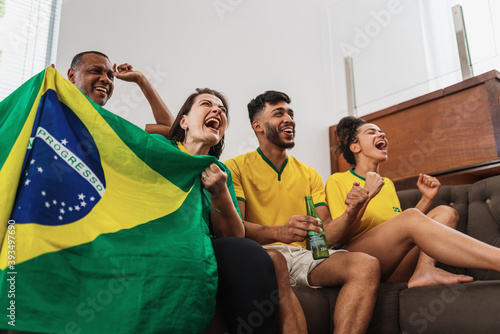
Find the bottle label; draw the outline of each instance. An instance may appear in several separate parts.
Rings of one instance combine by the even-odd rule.
[[[318,233],[319,234],[311,235],[309,238],[311,249],[316,249],[319,251],[323,251],[328,250],[328,248],[326,244],[326,240],[324,239],[323,235]]]

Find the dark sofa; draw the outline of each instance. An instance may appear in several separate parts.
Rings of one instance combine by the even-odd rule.
[[[443,268],[454,273],[464,273],[474,277],[474,282],[459,285],[422,287],[408,289],[406,283],[383,283],[380,288],[375,311],[369,328],[368,333],[443,333],[500,333],[500,273],[485,270],[458,268],[438,264]],[[489,244],[500,247],[500,176],[494,176],[477,182],[471,185],[442,186],[432,206],[449,205],[456,209],[460,217],[457,229],[471,236]],[[333,333],[332,316],[339,288],[312,289],[305,287],[295,287],[294,290],[300,301],[307,319],[309,334]],[[417,189],[398,192],[403,209],[414,207],[420,198],[420,193]]]

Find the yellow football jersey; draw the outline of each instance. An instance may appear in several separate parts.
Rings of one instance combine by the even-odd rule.
[[[288,156],[280,171],[273,165],[259,149],[228,160],[224,163],[231,171],[237,199],[245,202],[245,221],[263,225],[283,225],[294,215],[306,215],[305,196],[311,195],[316,206],[326,205],[325,194],[322,179],[314,169],[302,163],[292,156]],[[295,242],[289,245],[305,247],[305,242]]]
[[[378,194],[370,201],[362,218],[361,223],[351,240],[352,241],[356,239],[362,234],[373,228],[394,217],[401,212],[400,203],[393,183],[389,178],[384,178],[385,183]],[[343,214],[346,208],[345,201],[347,194],[353,186],[353,182],[358,181],[363,188],[365,184],[365,178],[358,175],[352,169],[348,171],[340,173],[335,173],[329,177],[326,183],[326,195],[328,206],[333,220]]]

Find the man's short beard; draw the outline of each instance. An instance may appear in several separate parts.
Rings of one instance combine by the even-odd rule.
[[[292,140],[292,142],[283,142],[279,136],[279,131],[275,128],[270,125],[271,124],[266,124],[266,126],[267,132],[266,137],[271,143],[280,148],[285,149],[289,149],[293,148],[295,144]]]

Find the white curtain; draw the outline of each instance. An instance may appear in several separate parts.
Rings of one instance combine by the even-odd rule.
[[[28,79],[55,61],[59,26],[61,4],[62,0],[0,0],[0,100],[2,100]]]

